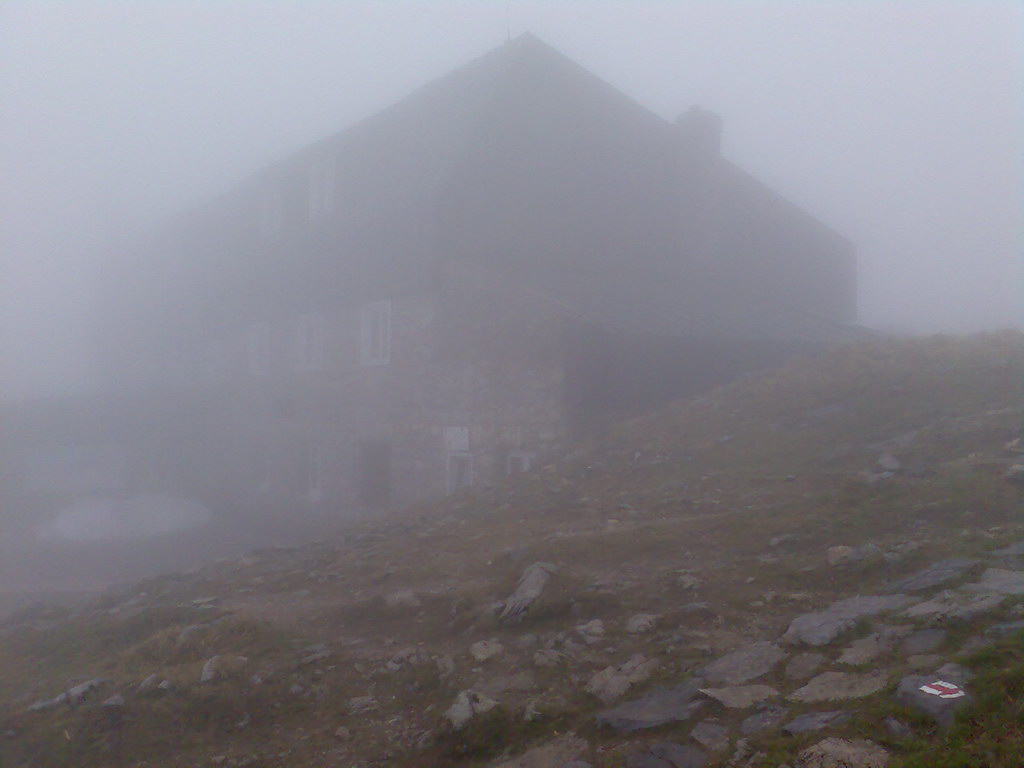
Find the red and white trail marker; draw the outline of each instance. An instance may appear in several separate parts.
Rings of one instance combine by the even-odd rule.
[[[939,680],[922,686],[918,689],[927,694],[938,696],[943,699],[953,699],[963,697],[966,695],[965,691],[955,684]]]

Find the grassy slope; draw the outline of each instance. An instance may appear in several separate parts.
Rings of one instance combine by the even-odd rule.
[[[571,688],[555,722],[528,728],[498,714],[488,722],[498,730],[435,742],[424,751],[411,747],[474,673],[461,667],[451,680],[422,669],[371,672],[396,649],[412,643],[461,659],[469,642],[504,632],[485,614],[486,605],[508,593],[524,565],[537,560],[557,562],[561,572],[524,630],[543,635],[598,615],[611,629],[637,610],[661,613],[666,625],[684,627],[685,638],[642,650],[667,657],[661,682],[682,678],[671,659],[720,653],[748,638],[778,636],[792,616],[838,597],[873,591],[895,576],[941,556],[985,551],[1020,532],[1021,493],[1001,477],[1010,458],[1001,447],[1020,431],[1024,339],[1010,333],[963,340],[946,338],[880,342],[831,352],[772,374],[754,377],[616,428],[560,462],[498,486],[478,489],[373,521],[347,525],[336,541],[211,566],[186,576],[154,579],[109,600],[111,605],[144,591],[113,614],[94,612],[49,625],[42,619],[0,639],[0,722],[18,734],[0,746],[10,765],[86,766],[202,764],[210,755],[275,752],[288,757],[258,765],[320,765],[326,756],[392,753],[402,765],[441,765],[479,751],[518,747],[554,727],[576,727],[614,755],[620,744],[588,726],[596,703]],[[998,734],[1020,732],[1020,657],[1010,644],[980,661],[987,673],[976,719],[947,738],[963,754],[997,754]],[[126,686],[155,670],[179,684],[183,696],[134,701],[123,721],[107,724],[93,708],[26,717],[24,705],[97,673]],[[922,548],[901,563],[830,570],[822,562],[825,547],[871,541],[884,548],[911,539]],[[214,653],[243,653],[271,679],[255,693],[236,680],[205,689],[193,684],[203,660]],[[906,765],[1014,766],[1007,758],[938,758],[939,736],[922,731],[925,741],[893,745]],[[312,642],[332,642],[338,661],[315,674],[293,668],[297,649]],[[881,451],[896,453],[906,471],[881,482],[864,481]],[[230,618],[183,647],[174,641],[182,627],[225,611]],[[384,596],[404,588],[415,588],[424,604],[413,614],[385,606]],[[351,717],[347,699],[372,691],[380,702],[381,714]],[[681,612],[682,603],[697,600],[713,605],[713,617],[699,620]],[[850,726],[850,733],[876,730],[883,707]],[[342,722],[354,730],[353,741],[339,751],[332,732]],[[192,607],[190,600],[208,595],[222,597],[222,608]],[[541,687],[566,687],[555,673],[538,672]],[[698,573],[699,586],[679,588],[680,570]],[[285,695],[293,681],[311,693],[303,697]],[[797,537],[772,547],[771,538],[789,534]],[[801,741],[766,748],[792,751]],[[632,642],[611,630],[610,643]]]

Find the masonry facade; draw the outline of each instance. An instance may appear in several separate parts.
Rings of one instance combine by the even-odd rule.
[[[111,391],[176,404],[191,431],[129,482],[200,497],[212,506],[266,507],[287,513],[352,514],[436,496],[531,468],[619,418],[821,347],[857,337],[855,256],[850,243],[725,160],[719,150],[720,120],[696,108],[673,124],[647,111],[529,34],[432,83],[387,110],[260,173],[219,199],[170,223],[118,253],[98,301],[98,345]]]

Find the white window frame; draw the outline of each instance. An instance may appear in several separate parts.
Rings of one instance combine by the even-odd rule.
[[[247,352],[246,359],[248,372],[252,375],[261,376],[268,374],[270,370],[271,352],[271,327],[269,323],[261,322],[250,325],[247,331]]]
[[[323,368],[325,361],[325,347],[324,338],[325,332],[323,316],[318,314],[306,314],[298,318],[296,329],[296,365],[301,370],[317,370]]]
[[[261,238],[268,239],[273,239],[278,237],[282,234],[284,221],[284,201],[282,193],[275,189],[267,189],[262,192],[259,202],[258,223],[258,231]]]
[[[359,360],[361,366],[370,366],[388,364],[391,359],[391,349],[392,305],[390,300],[382,300],[361,305],[359,309]]]
[[[309,166],[308,177],[308,214],[310,219],[325,217],[334,211],[336,195],[336,171],[333,157],[323,158]]]

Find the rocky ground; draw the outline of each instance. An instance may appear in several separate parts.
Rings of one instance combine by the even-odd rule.
[[[36,606],[10,616],[0,629],[0,766],[498,766],[508,768],[741,766],[867,768],[878,766],[1020,766],[1024,760],[1024,523],[1019,444],[1024,338],[1009,333],[975,338],[879,342],[833,352],[637,419],[514,481],[344,527],[338,536],[314,545],[261,551],[111,591],[84,608]]]

